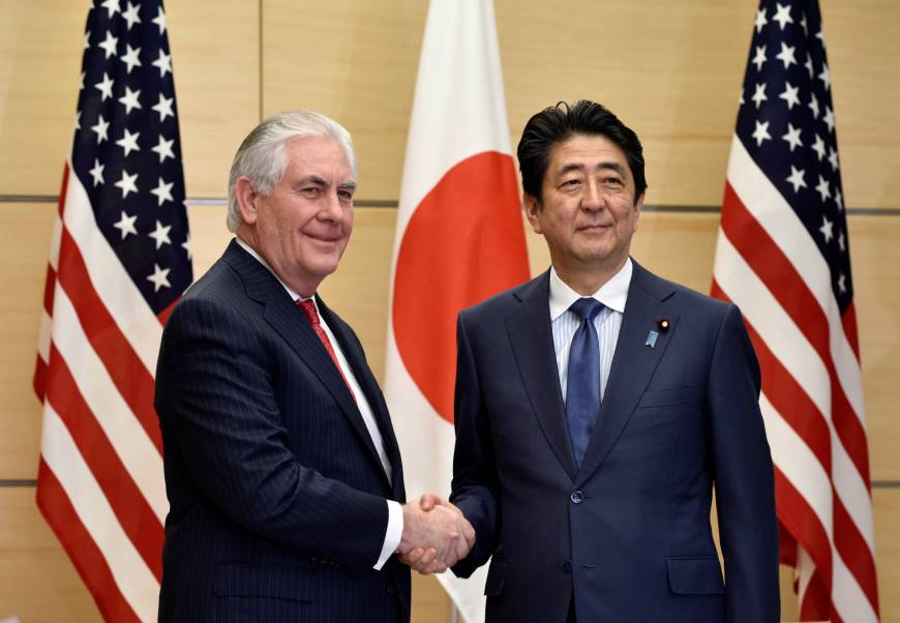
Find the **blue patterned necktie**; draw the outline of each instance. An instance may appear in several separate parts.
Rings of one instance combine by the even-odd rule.
[[[570,306],[570,310],[582,319],[581,325],[574,334],[569,355],[568,364],[566,402],[566,417],[576,463],[580,467],[588,445],[592,431],[600,413],[601,398],[599,338],[593,321],[605,305],[592,298],[581,298]]]

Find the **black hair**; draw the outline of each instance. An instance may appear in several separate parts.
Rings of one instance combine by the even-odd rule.
[[[524,192],[536,198],[540,206],[542,199],[542,184],[549,165],[551,149],[557,144],[577,135],[602,135],[617,145],[624,153],[635,183],[635,201],[647,189],[642,146],[636,133],[623,123],[603,105],[587,100],[580,100],[572,106],[562,101],[541,111],[530,118],[525,127],[517,148],[517,154]]]

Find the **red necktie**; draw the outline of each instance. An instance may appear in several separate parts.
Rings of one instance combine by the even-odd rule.
[[[351,395],[355,399],[355,395],[346,378],[339,364],[334,350],[327,335],[321,325],[317,310],[312,299],[303,300],[297,299],[296,304],[302,310],[320,341],[325,348],[345,383]]]

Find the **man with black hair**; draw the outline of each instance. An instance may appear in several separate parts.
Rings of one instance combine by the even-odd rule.
[[[454,474],[451,499],[476,529],[476,545],[452,571],[464,578],[492,557],[486,585],[488,622],[776,622],[780,616],[773,467],[758,403],[760,370],[738,309],[652,275],[628,256],[647,188],[641,143],[636,134],[601,104],[582,101],[544,109],[529,120],[518,147],[527,218],[549,247],[552,268],[535,279],[462,312],[459,317]],[[712,489],[715,488],[725,581],[710,526]]]

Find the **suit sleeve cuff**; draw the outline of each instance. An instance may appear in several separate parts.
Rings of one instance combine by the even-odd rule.
[[[397,501],[388,500],[387,502],[389,517],[384,542],[380,557],[373,567],[376,571],[381,569],[400,544],[403,530],[403,515],[401,506]]]

